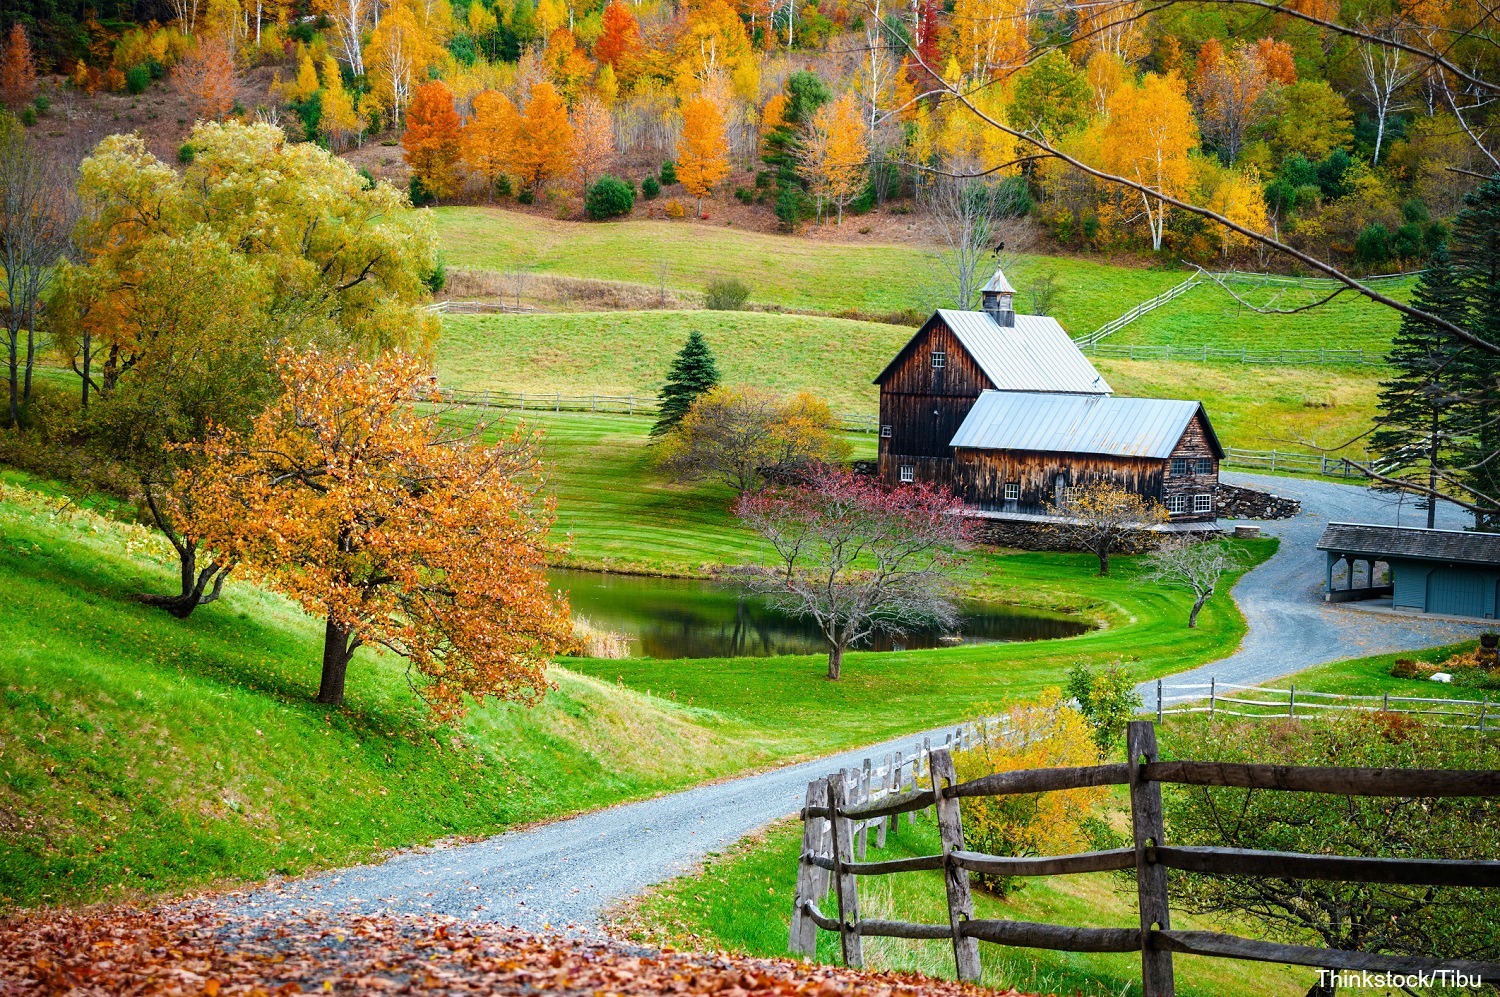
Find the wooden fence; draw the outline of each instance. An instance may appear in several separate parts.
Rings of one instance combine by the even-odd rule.
[[[440,388],[439,393],[443,400],[461,406],[526,411],[581,411],[633,415],[656,416],[659,411],[659,398],[653,395],[608,395],[602,394],[568,395],[557,392],[521,392],[498,389],[477,390]],[[849,413],[835,414],[845,432],[875,433],[879,430],[878,416]]]
[[[1225,449],[1225,464],[1242,467],[1264,469],[1274,472],[1279,470],[1318,474],[1344,478],[1367,477],[1366,472],[1354,462],[1346,458],[1334,458],[1324,455],[1274,450],[1263,451],[1229,447]]]
[[[1500,861],[1333,856],[1214,847],[1172,847],[1165,843],[1161,787],[1163,783],[1381,797],[1500,797],[1500,771],[1455,771],[1309,767],[1159,760],[1153,723],[1133,720],[1127,728],[1127,763],[1004,772],[959,784],[949,748],[930,751],[925,788],[919,785],[859,804],[845,772],[810,782],[802,814],[804,829],[790,937],[792,952],[813,956],[819,929],[838,933],[845,964],[863,965],[862,938],[950,939],[960,980],[980,979],[979,942],[1076,952],[1141,952],[1144,997],[1170,997],[1174,994],[1173,953],[1308,966],[1322,969],[1402,973],[1446,971],[1500,981],[1500,964],[1347,951],[1261,941],[1219,932],[1172,930],[1166,871],[1383,884],[1500,887]],[[1104,785],[1129,786],[1133,847],[1053,857],[1011,857],[970,852],[964,846],[960,799],[1043,792]],[[974,919],[969,872],[1024,876],[1050,876],[1127,869],[1136,870],[1139,928],[1089,928],[1007,920]],[[930,924],[859,917],[858,877],[940,869],[947,895],[948,923]],[[936,810],[942,854],[870,862],[857,860],[853,847],[855,825],[889,820],[930,807]],[[836,916],[826,916],[819,907],[832,891]]]
[[[494,313],[517,314],[527,314],[538,313],[538,309],[532,306],[516,305],[508,305],[501,302],[490,302],[455,300],[445,300],[422,306],[422,311],[435,314],[487,314]]]
[[[1298,690],[1294,684],[1285,690],[1221,683],[1212,677],[1208,683],[1156,683],[1156,714],[1159,723],[1168,715],[1202,714],[1254,718],[1284,718],[1305,719],[1341,711],[1393,713],[1418,717],[1438,723],[1488,733],[1500,733],[1500,712],[1490,710],[1487,696],[1479,700],[1382,695],[1372,696],[1337,694]],[[1171,705],[1164,704],[1167,694],[1179,701]]]
[[[1258,350],[1245,347],[1229,348],[1203,346],[1184,346],[1140,344],[1136,345],[1101,344],[1096,342],[1078,344],[1082,352],[1093,356],[1139,360],[1168,360],[1276,365],[1310,365],[1325,364],[1382,365],[1386,363],[1385,352],[1360,349],[1294,349]]]
[[[1089,334],[1077,338],[1073,341],[1082,348],[1094,347],[1102,340],[1142,316],[1170,302],[1193,288],[1203,279],[1201,273],[1193,276],[1147,300],[1138,304],[1122,315],[1105,323]]]

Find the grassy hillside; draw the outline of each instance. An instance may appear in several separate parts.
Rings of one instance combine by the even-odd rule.
[[[879,313],[911,308],[926,310],[947,303],[943,279],[930,250],[914,245],[855,245],[802,237],[752,232],[704,223],[639,220],[605,223],[556,221],[495,208],[449,207],[432,209],[449,265],[502,271],[525,267],[541,273],[631,282],[655,287],[662,278],[671,289],[699,291],[714,277],[736,277],[748,283],[754,303],[836,314],[852,310]],[[1086,332],[1183,279],[1187,272],[1126,267],[1068,257],[1024,257],[1008,276],[1022,293],[1020,304],[1029,308],[1028,282],[1042,273],[1055,273],[1058,287],[1052,312],[1072,333]]]
[[[1306,289],[1260,283],[1249,277],[1229,283],[1234,293],[1254,307],[1246,307],[1220,285],[1207,280],[1179,298],[1146,315],[1111,336],[1107,342],[1118,345],[1141,344],[1196,347],[1205,345],[1227,349],[1244,347],[1253,350],[1304,349],[1363,349],[1374,352],[1385,352],[1401,320],[1398,312],[1349,293],[1309,310],[1292,314],[1262,314],[1253,308],[1292,309],[1313,305],[1327,296],[1327,289]],[[1379,290],[1402,301],[1410,297],[1412,280],[1382,283]]]

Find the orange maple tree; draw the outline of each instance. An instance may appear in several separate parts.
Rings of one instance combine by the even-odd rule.
[[[443,196],[452,192],[458,183],[455,168],[461,154],[460,137],[461,121],[455,109],[453,94],[442,80],[433,80],[417,88],[407,112],[406,129],[401,139],[405,160],[414,176],[427,191],[436,196]]]
[[[233,110],[235,95],[233,58],[222,42],[214,39],[206,39],[199,42],[197,49],[174,67],[171,78],[173,86],[187,102],[190,114],[195,120],[221,120]]]
[[[497,184],[510,164],[519,126],[519,115],[509,98],[496,90],[484,90],[474,96],[472,103],[473,112],[461,131],[460,142],[463,161],[486,181],[487,190],[492,198]]]
[[[12,25],[4,50],[0,55],[0,100],[12,107],[19,107],[31,101],[36,89],[36,66],[29,39],[23,26],[18,22]]]
[[[572,122],[573,133],[570,148],[573,176],[580,189],[586,193],[590,185],[609,168],[615,157],[612,120],[609,110],[598,97],[590,96],[580,101]]]
[[[617,0],[612,0],[603,12],[601,33],[594,46],[593,55],[600,63],[612,65],[617,72],[628,69],[631,59],[643,48],[639,23],[627,4]]]
[[[1297,76],[1293,53],[1290,43],[1263,36],[1256,44],[1256,57],[1269,80],[1285,85],[1296,84]]]
[[[549,585],[545,571],[548,531],[554,519],[552,503],[539,497],[543,476],[531,439],[519,429],[496,445],[482,443],[483,427],[457,430],[420,402],[430,396],[431,367],[412,354],[389,352],[373,362],[312,350],[284,353],[277,362],[282,393],[244,433],[220,432],[199,445],[203,501],[196,513],[193,529],[215,550],[238,561],[244,571],[326,620],[319,703],[343,703],[347,668],[357,647],[377,644],[407,659],[414,689],[441,721],[461,716],[469,702],[489,697],[532,703],[546,692],[545,665],[572,644],[568,605]]]
[[[729,173],[729,166],[723,116],[714,102],[703,96],[697,96],[687,102],[682,110],[683,130],[677,146],[678,160],[676,167],[677,178],[697,199],[698,214],[702,214],[702,200],[711,194],[713,187]]]
[[[546,81],[533,86],[520,121],[510,158],[510,172],[515,174],[523,186],[534,194],[550,180],[569,172],[569,154],[573,130],[568,118],[566,105],[555,87]]]

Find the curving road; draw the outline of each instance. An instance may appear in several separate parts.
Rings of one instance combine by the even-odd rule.
[[[381,864],[259,889],[232,900],[266,913],[297,910],[434,913],[515,925],[532,930],[595,927],[604,908],[686,870],[703,857],[798,809],[810,779],[894,749],[910,750],[912,737],[878,746],[596,812],[473,843],[404,853]],[[1242,578],[1232,592],[1249,622],[1249,634],[1236,654],[1175,677],[1177,681],[1261,682],[1339,658],[1452,642],[1478,632],[1484,625],[1374,614],[1322,603],[1323,557],[1314,547],[1329,519],[1422,525],[1421,513],[1393,499],[1358,486],[1228,473],[1224,479],[1301,499],[1304,512],[1291,520],[1262,524],[1266,533],[1283,539],[1278,554]],[[1443,509],[1439,525],[1463,526],[1458,509]],[[1144,694],[1154,702],[1154,685]]]

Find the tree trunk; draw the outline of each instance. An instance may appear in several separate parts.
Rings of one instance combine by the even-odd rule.
[[[1095,550],[1099,563],[1099,574],[1102,576],[1107,576],[1109,572],[1109,565],[1110,543],[1107,541]]]
[[[359,645],[359,638],[340,625],[330,616],[325,626],[325,642],[319,691],[315,702],[336,706],[343,705],[347,667],[354,651]]]
[[[1320,977],[1307,991],[1306,997],[1335,997],[1337,986],[1337,976],[1338,970],[1320,970]]]
[[[1211,593],[1207,593],[1197,597],[1190,612],[1188,624],[1188,628],[1195,628],[1197,619],[1201,609],[1206,602]]]
[[[830,680],[836,680],[840,679],[842,660],[844,652],[844,648],[837,644],[831,644],[828,657],[828,669],[827,678]]]
[[[18,336],[16,331],[12,330],[9,335],[9,420],[8,425],[13,428],[19,425],[18,380]]]
[[[164,609],[176,618],[187,619],[199,605],[210,603],[220,597],[224,581],[233,566],[214,561],[200,571],[197,567],[197,542],[182,542],[175,545],[179,556],[181,587],[179,594],[167,595],[144,593],[136,595],[137,601]]]

